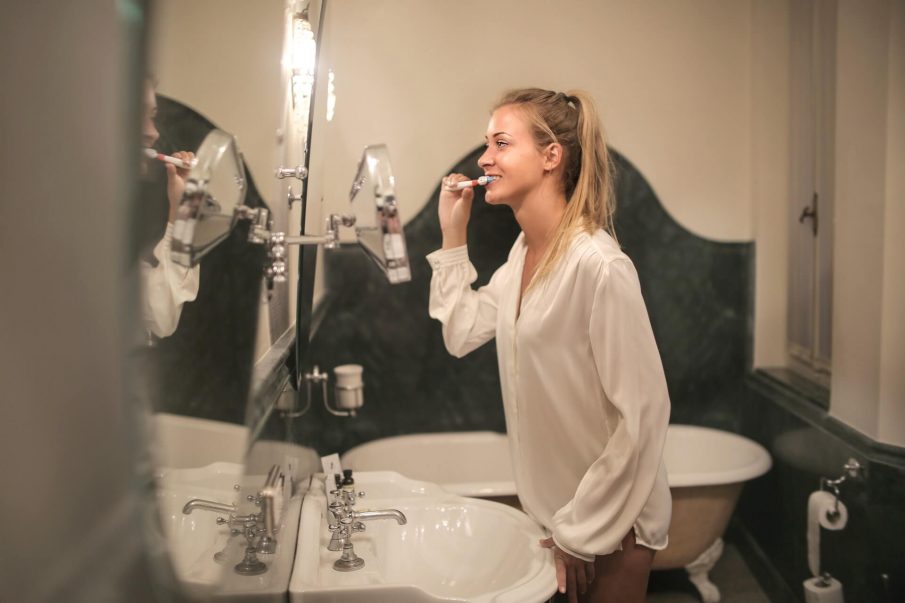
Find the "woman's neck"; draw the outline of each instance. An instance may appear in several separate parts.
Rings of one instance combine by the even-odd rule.
[[[555,230],[560,223],[566,208],[566,199],[562,192],[556,193],[546,191],[541,188],[523,200],[514,211],[514,216],[525,235],[525,244],[529,252],[536,255],[542,255],[550,241]]]

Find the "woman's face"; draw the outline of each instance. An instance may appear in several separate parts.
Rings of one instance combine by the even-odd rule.
[[[148,148],[152,147],[160,136],[155,123],[157,112],[156,96],[154,90],[150,84],[146,84],[144,92],[143,105],[142,136],[143,145]]]
[[[142,139],[142,146],[146,148],[152,148],[158,139],[160,135],[155,122],[157,114],[157,109],[156,96],[153,88],[150,83],[146,82],[144,89],[143,102],[141,139]],[[150,174],[149,165],[152,160],[142,155],[139,171],[141,177],[146,178]]]
[[[488,203],[495,204],[518,205],[525,196],[540,185],[544,173],[545,159],[542,153],[538,150],[528,122],[522,110],[514,105],[505,105],[495,110],[491,118],[486,133],[486,149],[477,162],[486,175],[496,177],[487,187],[485,197]]]

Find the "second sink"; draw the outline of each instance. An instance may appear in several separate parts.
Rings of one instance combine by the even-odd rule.
[[[361,472],[356,475],[356,486],[368,494],[356,504],[357,510],[380,509],[399,509],[408,520],[404,526],[392,521],[367,522],[366,531],[353,535],[355,553],[365,561],[364,568],[351,572],[336,572],[332,565],[340,553],[327,550],[331,535],[327,528],[327,505],[322,476],[317,476],[303,503],[296,561],[290,586],[290,598],[295,603],[351,603],[386,600],[401,603],[416,603],[461,601],[492,603],[546,601],[555,590],[555,574],[550,551],[540,548],[538,541],[544,537],[543,530],[522,512],[502,504],[452,495],[433,484],[409,480],[394,472]]]

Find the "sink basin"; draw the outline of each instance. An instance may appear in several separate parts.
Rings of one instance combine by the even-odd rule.
[[[231,538],[228,527],[216,525],[215,519],[218,515],[203,511],[196,511],[188,515],[182,513],[183,505],[194,497],[229,504],[236,504],[238,492],[232,487],[242,480],[243,466],[235,463],[214,463],[208,466],[192,469],[163,469],[158,471],[157,500],[174,570],[181,584],[192,597],[204,598],[210,595],[220,582],[224,566],[214,561],[214,554],[222,551],[233,556],[238,555],[228,549],[240,546],[236,538]]]
[[[189,469],[160,469],[157,473],[157,499],[172,566],[184,593],[192,600],[214,600],[226,603],[271,603],[284,602],[291,569],[292,552],[296,546],[294,529],[279,529],[277,536],[278,548],[274,554],[261,555],[260,559],[269,567],[266,573],[258,575],[239,575],[232,569],[244,556],[245,538],[231,534],[228,527],[216,524],[216,517],[225,515],[197,509],[188,516],[182,512],[184,504],[195,497],[231,505],[239,503],[239,492],[233,487],[239,484],[243,491],[264,483],[265,475],[244,475],[244,465],[234,463],[218,462],[207,466]],[[297,525],[300,509],[300,495],[291,498],[277,518],[277,526]],[[247,504],[239,510],[244,513],[255,509]]]
[[[340,553],[326,550],[331,536],[327,528],[327,504],[322,475],[317,475],[303,503],[296,559],[290,584],[290,598],[293,603],[364,603],[376,601],[391,601],[395,603],[462,602],[489,603],[528,603],[546,601],[555,591],[555,573],[551,553],[537,544],[544,536],[543,530],[524,513],[503,504],[454,495],[433,484],[410,480],[394,472],[360,472],[355,476],[357,489],[367,493],[356,505],[357,510],[398,509],[407,516],[407,524],[399,525],[393,520],[368,521],[366,531],[353,535],[355,553],[366,561],[362,570],[341,573],[332,568]]]

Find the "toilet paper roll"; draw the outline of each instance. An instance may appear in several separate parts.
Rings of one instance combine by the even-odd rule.
[[[809,568],[813,576],[820,576],[820,532],[821,528],[829,530],[840,530],[845,527],[848,517],[847,509],[842,501],[838,501],[838,516],[834,517],[831,512],[836,508],[836,498],[834,494],[822,490],[812,492],[808,500],[807,535],[807,547]]]
[[[841,583],[833,577],[825,581],[829,584],[823,586],[824,581],[820,578],[815,577],[805,580],[803,584],[806,603],[844,603],[843,591]]]

